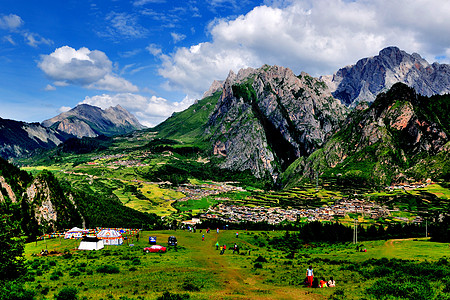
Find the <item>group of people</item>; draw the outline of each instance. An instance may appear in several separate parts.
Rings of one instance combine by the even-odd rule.
[[[222,255],[226,252],[224,251],[228,248],[227,247],[225,243],[224,245],[220,246],[220,254]],[[232,249],[233,251],[233,255],[236,251],[238,255],[239,253],[239,246],[235,243]],[[216,245],[216,250],[219,250],[219,242],[216,242],[215,247]]]
[[[331,276],[329,281],[327,281],[322,277],[320,281],[317,280],[317,277],[314,281],[314,272],[312,266],[308,266],[310,267],[306,270],[306,276],[305,283],[307,287],[313,287],[322,288],[331,287],[335,287],[335,280]]]

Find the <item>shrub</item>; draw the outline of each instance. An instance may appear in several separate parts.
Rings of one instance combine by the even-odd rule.
[[[104,265],[97,268],[97,270],[98,273],[109,273],[107,274],[119,273],[120,271],[118,267],[114,266],[106,265]]]
[[[63,273],[60,271],[55,271],[51,274],[50,279],[51,280],[59,280],[59,277],[63,276]]]
[[[259,263],[255,263],[254,266],[255,269],[263,268],[263,265],[262,264],[258,262]]]
[[[182,286],[183,290],[188,291],[200,291],[201,287],[198,286],[191,282],[184,282]]]
[[[78,294],[77,296],[78,291],[76,288],[64,287],[59,293],[55,295],[55,300],[77,300],[78,298]]]
[[[69,272],[69,276],[75,277],[76,276],[80,276],[81,274],[79,270],[72,270]]]
[[[266,259],[260,255],[260,257],[259,255],[255,261],[258,262],[267,262],[267,259]]]
[[[157,300],[181,300],[190,299],[190,298],[189,294],[173,294],[167,291],[165,292],[164,292],[162,296],[158,297]]]

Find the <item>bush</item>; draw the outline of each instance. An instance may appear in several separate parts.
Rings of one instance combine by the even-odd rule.
[[[55,295],[55,300],[77,300],[78,298],[78,294],[77,296],[78,291],[76,288],[64,287],[59,293]]]
[[[260,255],[260,257],[259,255],[255,261],[258,262],[267,262],[267,259],[266,259]]]
[[[191,282],[184,282],[182,286],[183,290],[188,291],[200,291],[200,287]]]
[[[81,274],[79,270],[72,270],[69,272],[69,276],[75,277],[76,276],[80,276]]]
[[[34,300],[35,294],[35,292],[31,290],[26,290],[23,286],[23,285],[17,282],[11,281],[13,282],[5,282],[4,284],[0,285],[0,299],[5,300]]]
[[[165,292],[164,292],[162,296],[158,297],[157,300],[181,300],[190,299],[190,298],[189,294],[173,294],[167,291]]]
[[[254,266],[255,269],[263,268],[263,265],[262,264],[258,262],[259,263],[255,263]]]
[[[104,265],[97,268],[97,272],[100,273],[110,274],[119,273],[120,271],[118,267],[114,266],[106,265]]]

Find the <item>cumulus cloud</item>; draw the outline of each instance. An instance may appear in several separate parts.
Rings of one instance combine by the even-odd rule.
[[[14,14],[10,14],[8,15],[4,15],[0,16],[0,29],[13,30],[15,30],[22,26],[24,23],[20,16]]]
[[[216,19],[207,27],[212,41],[178,49],[172,54],[158,53],[162,63],[158,73],[167,79],[166,86],[173,89],[180,89],[191,94],[200,94],[207,89],[213,79],[224,79],[231,68],[234,72],[243,67],[259,67],[264,63],[290,67],[296,74],[304,70],[314,76],[331,74],[341,67],[354,63],[360,58],[375,55],[383,48],[394,45],[410,53],[417,52],[430,61],[448,54],[450,47],[450,35],[448,31],[450,27],[450,2],[446,0],[438,0],[431,2],[424,0],[401,0],[397,1],[379,0],[358,0],[354,1],[330,0],[278,1],[266,1],[266,5],[256,7],[248,13],[232,19]],[[215,5],[234,4],[233,0],[214,0]]]
[[[61,86],[70,84],[77,85],[90,89],[97,89],[110,91],[127,92],[135,92],[139,89],[128,81],[113,73],[113,65],[104,52],[96,50],[90,50],[84,47],[77,50],[68,46],[64,46],[57,49],[52,53],[48,55],[42,55],[38,67],[50,78],[55,81],[53,85]]]
[[[105,109],[109,107],[118,105],[119,104],[137,117],[142,124],[149,127],[152,127],[160,123],[169,117],[175,112],[181,111],[187,108],[194,103],[194,100],[187,97],[179,102],[170,102],[163,98],[154,96],[148,97],[132,93],[121,93],[113,95],[107,94],[98,95],[91,97],[87,97],[81,102],[78,104],[90,104]]]

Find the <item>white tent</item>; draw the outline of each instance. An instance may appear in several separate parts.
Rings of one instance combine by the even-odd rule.
[[[105,247],[104,246],[103,240],[98,239],[96,236],[85,236],[81,241],[79,246],[78,249],[81,250],[99,250]]]
[[[84,230],[77,227],[75,227],[66,232],[64,237],[65,239],[82,238],[83,236],[84,235],[89,232],[88,230]]]
[[[123,244],[123,240],[122,236],[118,231],[110,229],[103,229],[97,234],[97,238],[102,239],[104,243],[104,245],[119,245]]]

